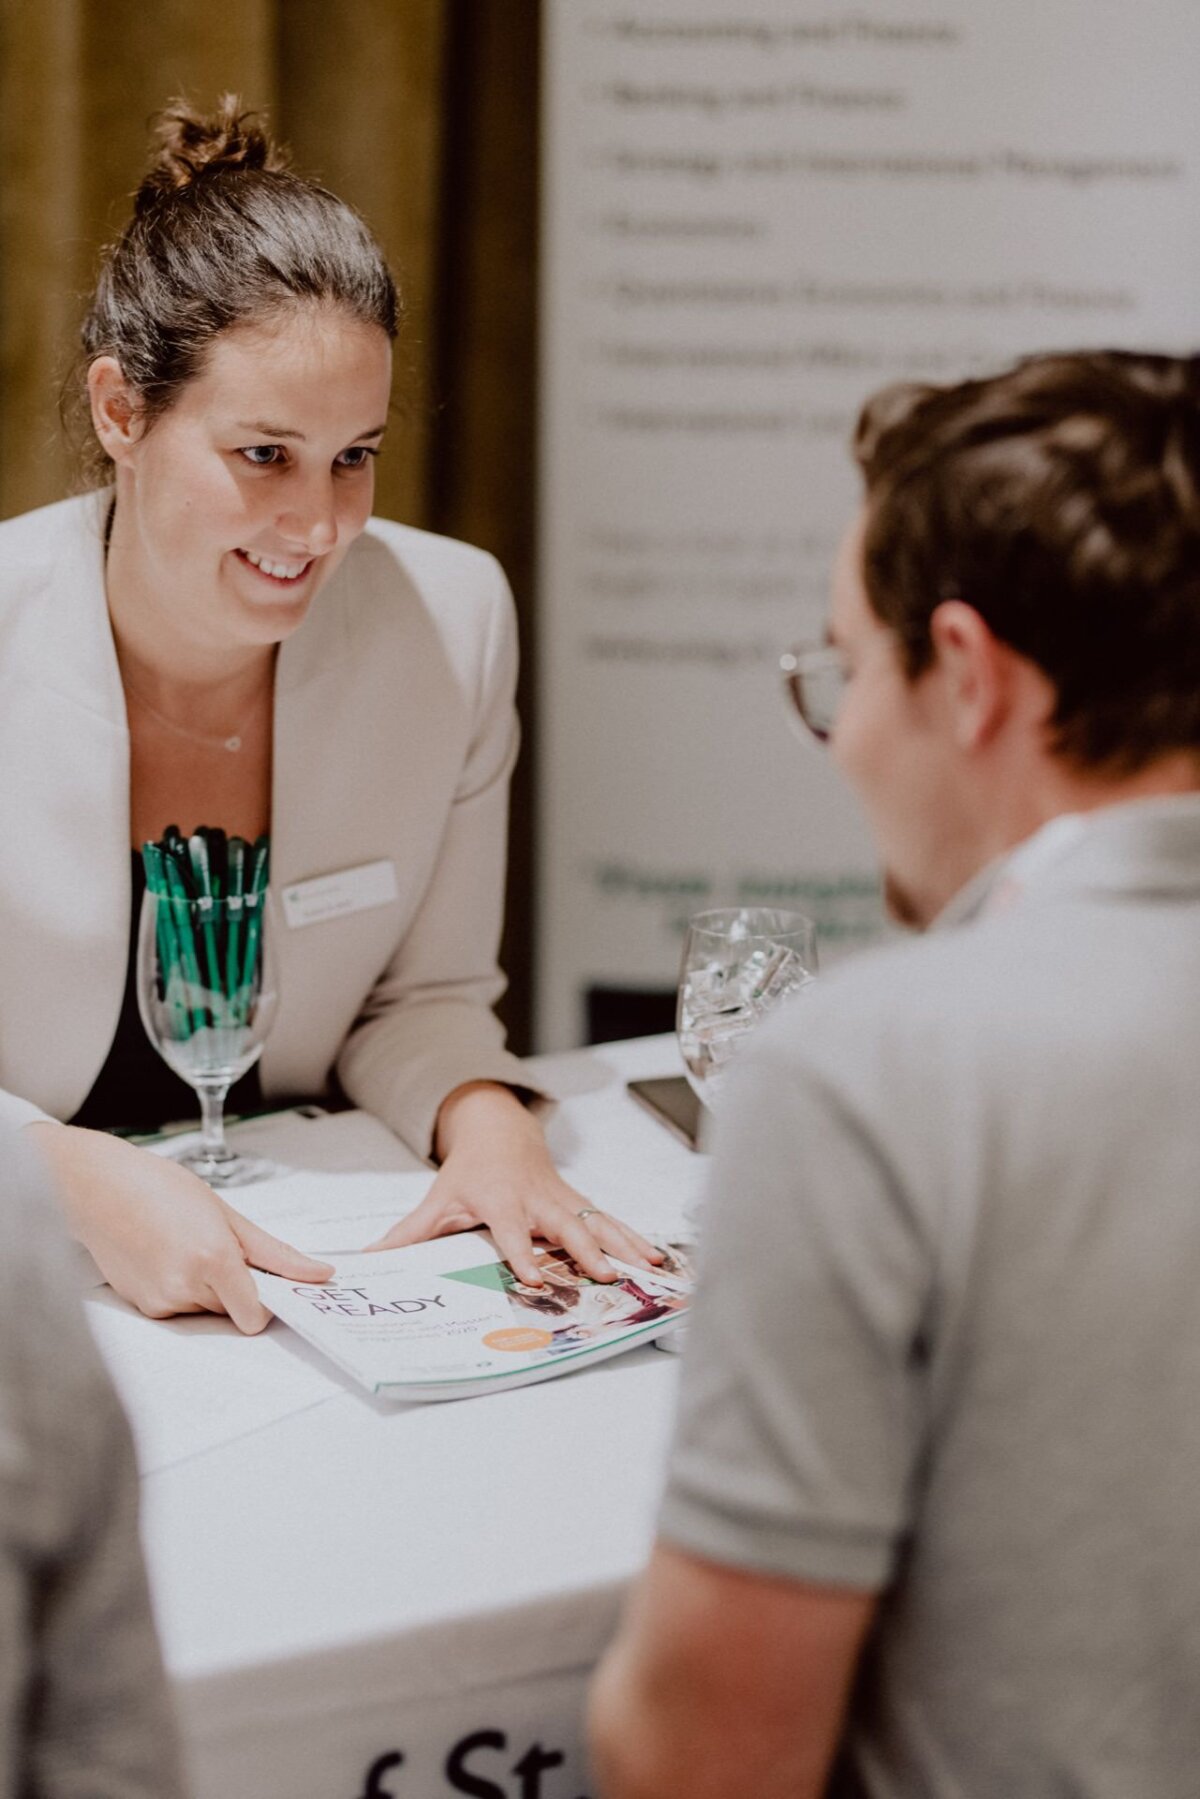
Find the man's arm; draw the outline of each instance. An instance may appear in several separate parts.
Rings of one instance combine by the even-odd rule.
[[[663,1799],[675,1793],[693,1799],[727,1799],[734,1794],[753,1794],[756,1799],[819,1799],[837,1747],[858,1657],[874,1612],[876,1594],[721,1567],[659,1541],[646,1575],[632,1594],[621,1629],[596,1678],[590,1708],[591,1749],[603,1799]]]

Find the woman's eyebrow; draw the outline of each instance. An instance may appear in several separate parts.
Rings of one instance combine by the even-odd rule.
[[[254,434],[276,438],[284,438],[305,441],[305,435],[301,432],[262,421],[235,421],[235,429]]]
[[[306,441],[305,433],[264,421],[236,421],[234,429],[272,438]],[[357,434],[351,441],[358,441],[381,437],[387,429],[385,424]]]

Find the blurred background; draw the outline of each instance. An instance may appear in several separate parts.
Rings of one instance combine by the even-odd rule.
[[[1200,302],[1200,25],[1193,0],[934,0],[920,9],[903,0],[361,0],[346,10],[309,0],[0,0],[0,517],[58,499],[75,485],[56,405],[100,247],[121,225],[141,171],[150,116],[174,94],[202,103],[230,90],[266,113],[297,165],[358,206],[384,244],[406,298],[390,439],[379,469],[379,512],[486,546],[507,568],[522,617],[524,750],[514,790],[505,1016],[518,1051],[670,1027],[681,936],[689,912],[728,902],[798,905],[817,919],[823,961],[874,940],[882,925],[871,852],[842,787],[816,754],[788,741],[776,690],[778,651],[820,630],[830,559],[857,497],[847,442],[861,399],[888,379],[956,379],[1038,348],[1103,344],[1194,349]]]

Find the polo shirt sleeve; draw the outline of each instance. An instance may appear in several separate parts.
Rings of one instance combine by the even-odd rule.
[[[735,1072],[718,1130],[703,1230],[700,1289],[688,1327],[680,1408],[660,1523],[663,1538],[708,1560],[779,1576],[875,1591],[887,1585],[911,1520],[925,1433],[927,1343],[933,1284],[929,1235],[878,1132],[804,1044],[798,1016],[772,1022]]]

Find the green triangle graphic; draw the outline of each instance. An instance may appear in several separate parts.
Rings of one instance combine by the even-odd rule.
[[[490,1290],[507,1293],[513,1284],[513,1278],[507,1264],[497,1262],[469,1269],[450,1272],[445,1278],[485,1288]]]

